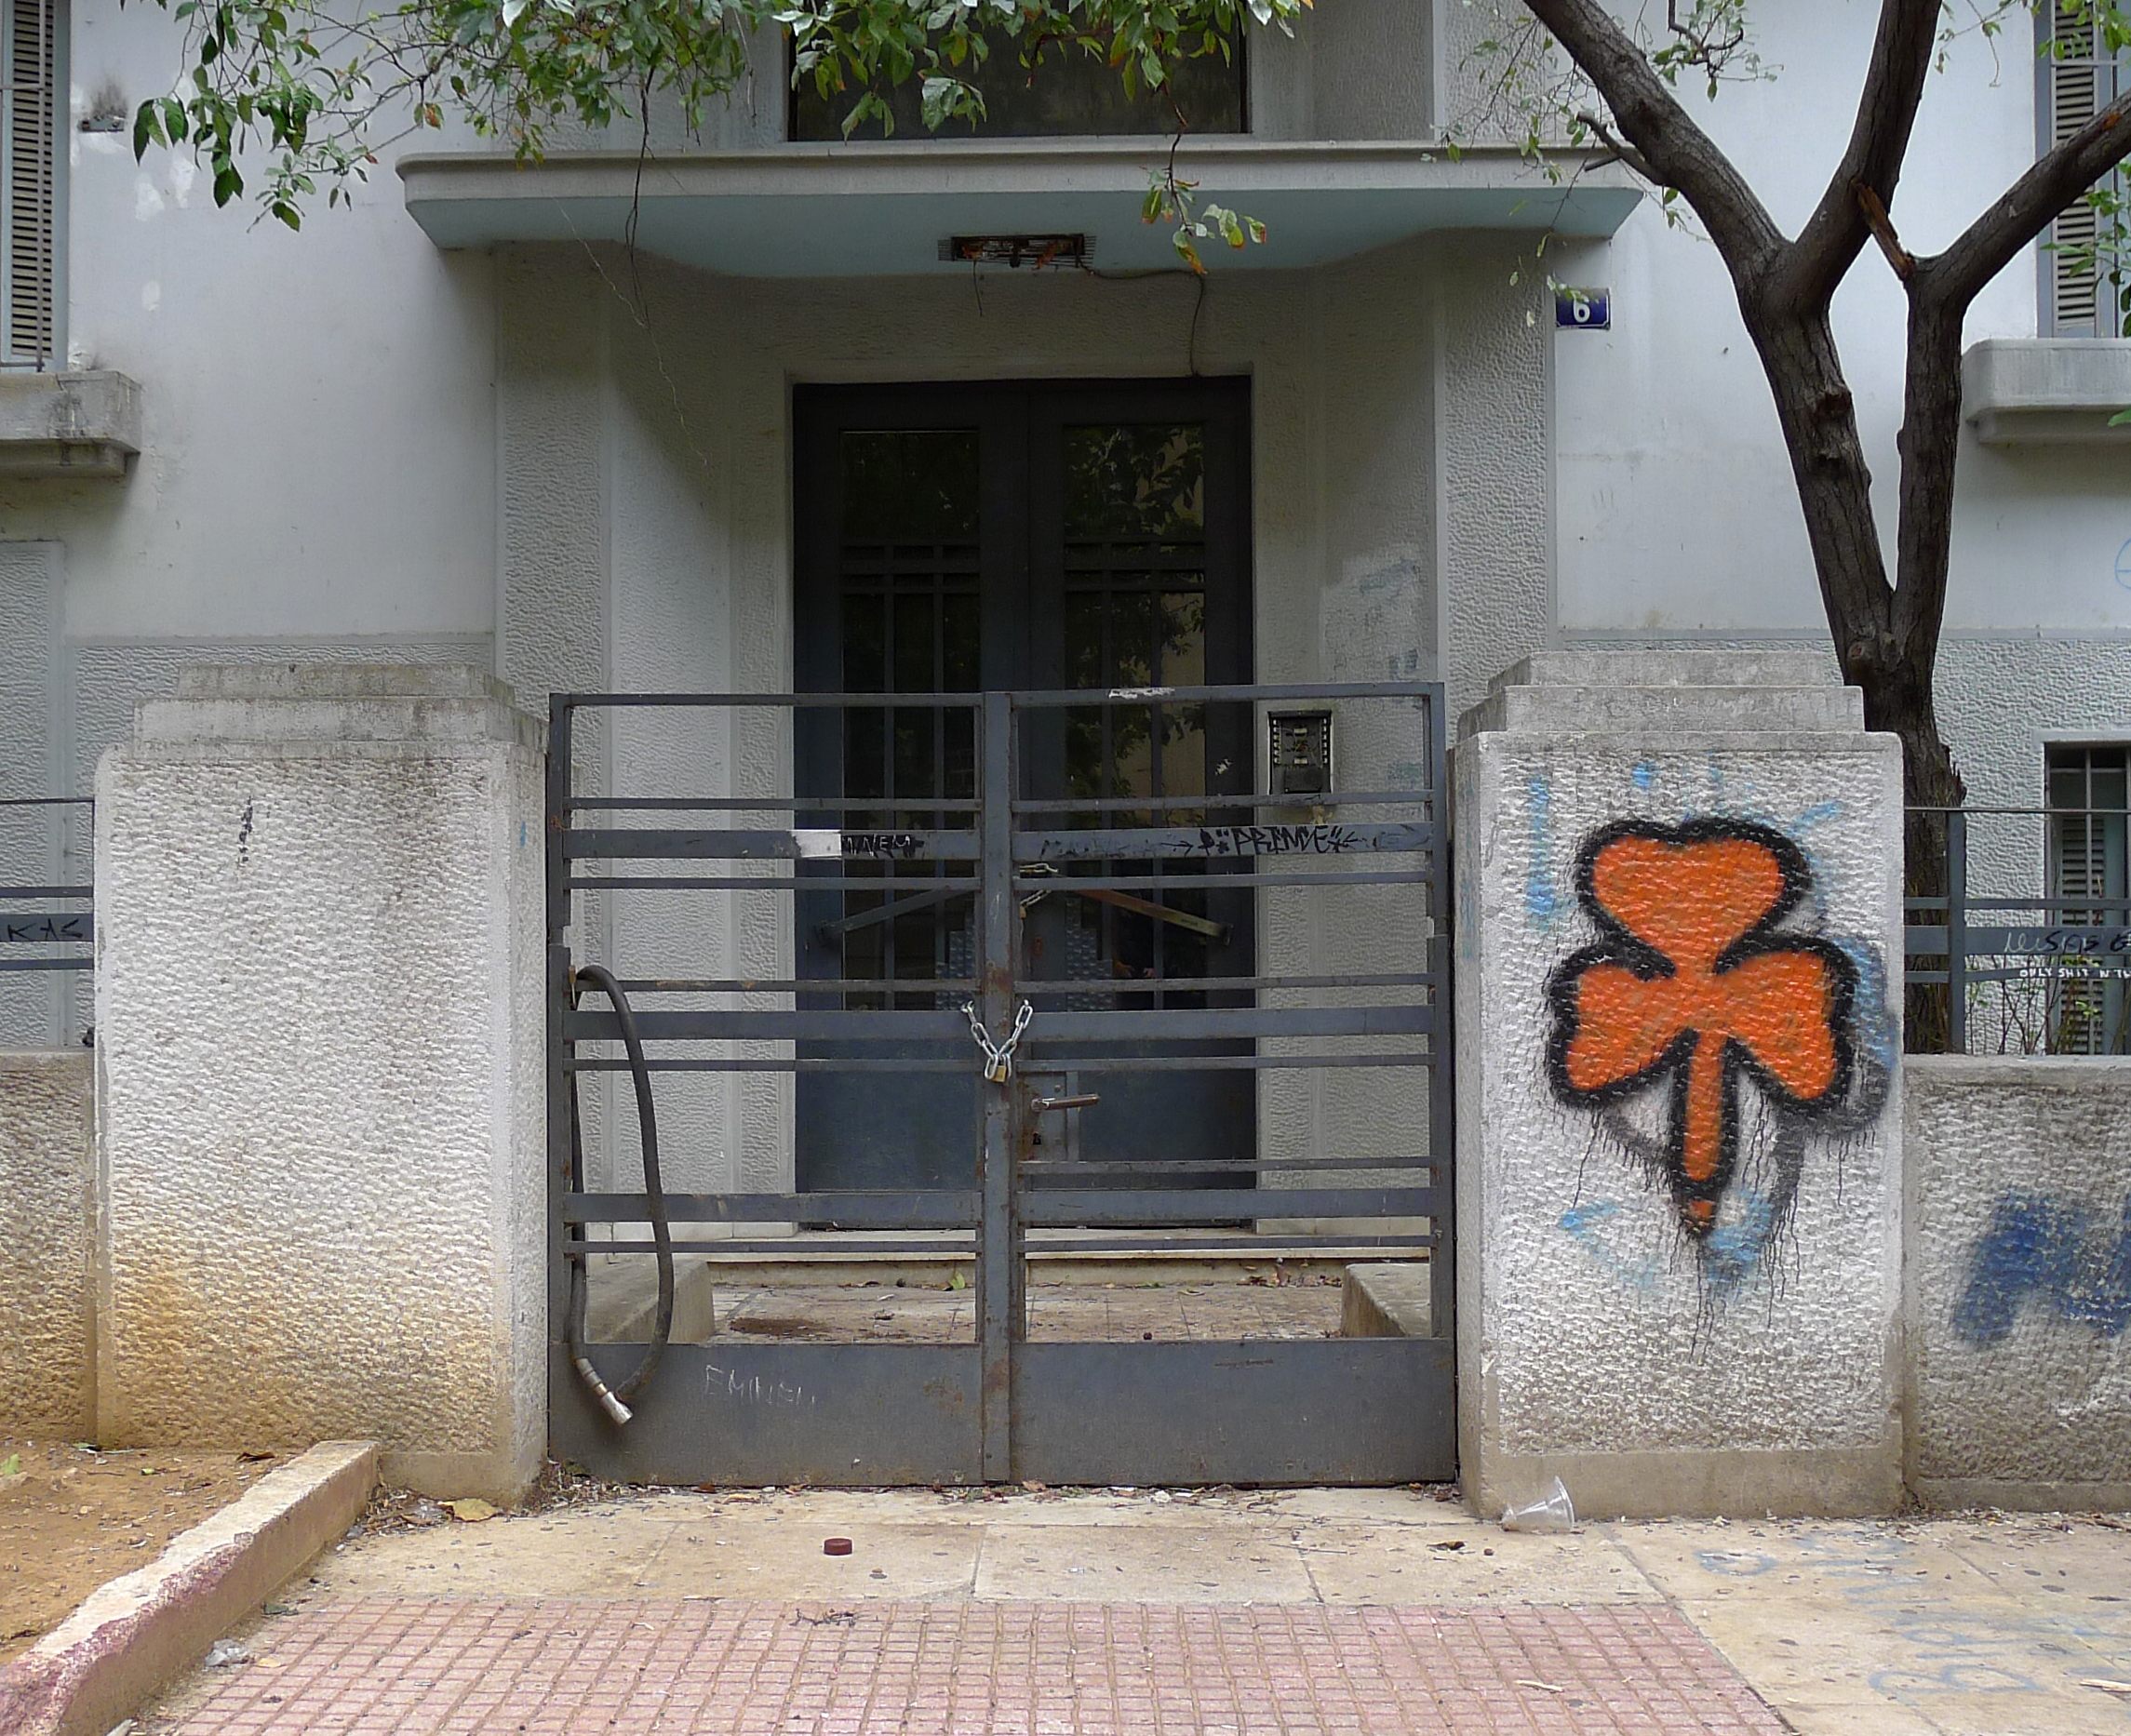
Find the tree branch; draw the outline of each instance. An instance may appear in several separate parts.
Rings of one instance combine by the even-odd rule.
[[[1915,272],[1915,260],[1902,246],[1890,216],[1877,193],[1870,186],[1860,181],[1854,189],[1855,197],[1871,234],[1898,279],[1906,283]]]
[[[1737,280],[1759,279],[1785,240],[1750,185],[1680,104],[1640,47],[1626,33],[1598,0],[1526,0],[1527,7],[1554,36],[1598,89],[1626,140],[1642,158],[1649,180],[1679,192],[1690,203]]]
[[[1643,179],[1656,182],[1659,179],[1653,167],[1641,154],[1613,132],[1602,116],[1591,111],[1583,111],[1576,115],[1577,122],[1590,131],[1612,159],[1619,161]]]
[[[1848,147],[1779,273],[1784,280],[1778,293],[1812,305],[1827,302],[1872,233],[1869,207],[1861,204],[1860,187],[1874,195],[1882,213],[1891,205],[1936,51],[1941,11],[1939,0],[1883,0],[1870,60]]]
[[[2131,91],[2103,109],[2080,131],[2047,153],[1941,254],[1919,261],[1911,297],[1928,298],[1942,309],[1961,310],[2057,216],[2131,154]]]

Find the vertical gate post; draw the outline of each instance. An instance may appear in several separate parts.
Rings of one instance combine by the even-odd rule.
[[[98,1435],[106,1445],[275,1446],[339,1436],[379,1440],[388,1477],[438,1493],[514,1497],[537,1473],[545,1445],[541,728],[477,668],[275,665],[183,671],[176,699],[142,704],[130,737],[98,767]]]
[[[1949,1051],[1956,1056],[1967,1053],[1968,937],[1967,932],[1967,847],[1965,813],[1957,809],[1948,814],[1948,871],[1946,924],[1949,998]]]
[[[981,1469],[986,1482],[1011,1481],[1012,1472],[1011,1428],[1013,1346],[1021,1327],[1021,1290],[1013,1218],[1016,1087],[1012,1080],[981,1083],[982,1142],[979,1162],[982,1198],[976,1299],[981,1355]],[[978,1012],[994,1041],[1003,1041],[1012,1028],[1018,904],[1012,884],[1013,730],[1011,697],[990,690],[983,696],[981,774],[982,915],[980,938]]]
[[[1456,750],[1459,1416],[1461,1473],[1469,1497],[1491,1516],[1563,1479],[1579,1510],[1602,1516],[1835,1514],[1888,1511],[1900,1501],[1902,800],[1899,740],[1865,730],[1858,691],[1829,682],[1823,652],[1564,650],[1537,654],[1504,675],[1463,723]]]

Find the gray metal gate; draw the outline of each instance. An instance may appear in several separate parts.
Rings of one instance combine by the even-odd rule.
[[[1453,1476],[1449,928],[1441,688],[1429,684],[1384,683],[946,695],[556,695],[550,715],[548,915],[552,1450],[608,1476],[683,1483],[1386,1483]],[[583,1342],[585,1275],[659,1257],[653,1190],[594,1188],[577,1139],[578,1081],[606,1072],[656,1094],[692,1074],[731,1125],[789,1131],[791,1075],[831,1073],[970,1092],[975,1186],[663,1193],[672,1258],[708,1260],[709,1282],[744,1262],[964,1260],[974,1304],[960,1342],[767,1342],[710,1327],[666,1344],[638,1382],[652,1343]],[[1424,1280],[1427,1335],[1162,1338],[1031,1330],[1031,1262],[1383,1262]],[[857,709],[960,717],[975,755],[969,793],[881,800],[800,788],[798,743]],[[1189,1155],[1086,1155],[1075,1126],[1102,1101],[1173,1075],[1250,1081],[1249,1148]],[[1104,753],[1156,751],[1176,716],[1245,718],[1256,756],[1218,793],[1137,797],[1035,774],[1074,730],[1099,732]],[[1096,974],[1076,943],[1119,910],[1160,930],[1210,930],[1244,898],[1260,938],[1247,975]],[[781,974],[685,976],[666,968],[605,975],[571,949],[589,898],[627,958],[663,963],[671,915],[629,923],[624,905],[719,900],[714,930],[783,960]],[[719,789],[620,795],[628,776],[571,771],[588,733],[605,754],[649,714],[685,713],[723,744]],[[929,976],[795,975],[795,935],[956,911]],[[1074,912],[1048,964],[1030,929]],[[823,923],[824,901],[854,900],[866,911]]]

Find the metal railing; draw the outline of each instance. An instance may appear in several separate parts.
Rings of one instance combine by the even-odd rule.
[[[93,887],[87,884],[0,884],[0,973],[88,970],[93,968]],[[48,797],[0,798],[0,810],[79,808],[93,814],[92,797]]]
[[[1943,831],[1942,891],[1905,898],[1906,981],[1911,992],[1911,1037],[1918,1028],[1916,991],[1937,992],[1941,1003],[1924,1027],[1938,1040],[1925,1045],[1957,1054],[2123,1055],[2131,1052],[2131,891],[2126,886],[2125,811],[2097,808],[1912,808]]]

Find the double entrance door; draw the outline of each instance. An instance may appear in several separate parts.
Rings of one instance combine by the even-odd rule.
[[[801,714],[797,741],[800,792],[880,806],[822,811],[815,821],[906,832],[950,818],[926,801],[967,802],[978,795],[975,713],[922,700],[994,689],[1140,690],[1136,705],[1066,708],[1032,720],[1018,754],[1017,795],[1065,805],[1082,829],[1147,817],[1202,821],[1207,798],[1248,793],[1253,770],[1248,703],[1164,702],[1161,690],[1247,683],[1252,677],[1247,381],[800,387],[795,407],[796,671],[798,690],[846,695],[846,709]],[[1090,862],[1060,875],[1055,894],[1024,896],[1019,977],[1116,985],[1073,996],[1079,1005],[1203,1008],[1208,991],[1161,985],[1253,974],[1253,900],[1207,862]],[[975,1175],[976,1081],[969,1076],[819,1072],[799,1078],[795,1165],[801,1190],[970,1187]],[[883,861],[880,888],[803,899],[799,940],[801,978],[879,982],[878,994],[842,992],[821,1005],[917,1008],[960,1002],[922,986],[973,975],[976,897],[898,894],[894,881],[935,874],[930,863]],[[1095,1100],[1040,1133],[1084,1161],[1247,1156],[1254,1147],[1253,1088],[1247,1071],[1059,1075],[1057,1097]],[[1233,1042],[1204,1038],[1168,1046],[1177,1055],[1233,1053]],[[1120,871],[1148,885],[1073,889],[1074,878],[1117,878]],[[1210,1187],[1236,1178],[1202,1169],[1191,1179]]]

